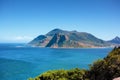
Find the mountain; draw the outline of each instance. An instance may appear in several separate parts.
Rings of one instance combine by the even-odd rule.
[[[29,44],[33,46],[47,47],[58,48],[58,47],[71,48],[86,47],[102,47],[109,46],[111,45],[107,42],[103,40],[99,39],[91,34],[90,33],[82,32],[72,31],[68,31],[59,29],[55,29],[51,31],[44,35],[40,35],[31,41]]]
[[[116,44],[120,44],[120,39],[117,35],[114,39],[108,41],[108,42]]]
[[[49,36],[44,35],[40,35],[34,39],[30,42],[29,41],[29,45],[36,46],[45,47],[46,45],[47,44],[48,44],[51,39],[51,37]]]
[[[63,47],[64,42],[68,40],[67,36],[65,35],[59,34],[61,33],[56,33],[46,46],[47,47]]]

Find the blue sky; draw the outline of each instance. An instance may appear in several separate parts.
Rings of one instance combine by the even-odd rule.
[[[99,38],[104,40],[108,40],[114,38],[115,36],[119,36],[120,38],[120,0],[0,0],[0,42],[28,42],[37,36],[41,34],[45,34],[49,31],[55,28],[59,28],[65,30],[70,30],[68,31],[75,30],[76,30],[80,32],[86,32],[90,33]]]

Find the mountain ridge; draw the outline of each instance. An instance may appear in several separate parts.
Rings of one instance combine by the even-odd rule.
[[[73,30],[75,31],[69,31],[56,28],[56,29],[51,30],[51,31],[44,35],[40,35],[34,39],[30,42],[29,43],[30,45],[35,46],[44,47],[59,48],[72,48],[87,47],[107,47],[112,46],[110,42],[106,41],[103,40],[98,38],[91,34],[86,32],[80,32]]]
[[[120,44],[120,37],[117,36],[111,40],[108,41],[108,42],[116,44]]]

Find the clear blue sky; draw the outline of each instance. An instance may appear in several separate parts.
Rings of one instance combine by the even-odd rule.
[[[87,32],[92,34],[95,36],[104,40],[108,40],[114,38],[115,36],[119,36],[120,38],[120,0],[0,0],[0,42],[28,42],[32,39],[41,34],[45,34],[49,31],[55,28],[59,28],[65,30],[70,30],[68,31],[75,30],[82,32]]]

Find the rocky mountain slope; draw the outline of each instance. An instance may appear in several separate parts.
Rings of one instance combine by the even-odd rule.
[[[114,39],[108,41],[108,42],[116,44],[120,44],[120,39],[117,35]]]
[[[67,31],[59,29],[55,29],[49,32],[45,35],[40,35],[31,41],[29,44],[33,46],[48,47],[57,48],[61,47],[66,48],[71,48],[86,47],[103,47],[110,46],[110,43],[103,40],[99,39],[91,34],[89,33],[83,32],[71,31]]]

